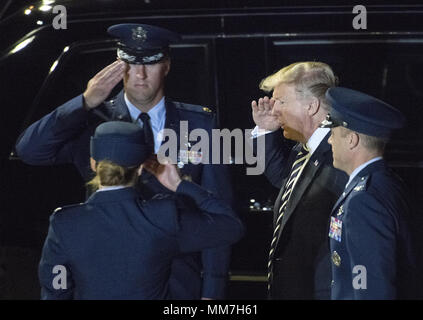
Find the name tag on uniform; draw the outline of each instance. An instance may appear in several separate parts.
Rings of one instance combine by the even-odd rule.
[[[329,233],[329,237],[337,241],[341,242],[342,228],[342,222],[341,220],[336,218],[337,217],[331,217],[330,229]]]

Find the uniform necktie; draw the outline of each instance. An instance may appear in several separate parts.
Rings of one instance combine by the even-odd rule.
[[[280,229],[282,222],[282,218],[284,214],[292,191],[299,177],[302,170],[310,156],[308,148],[304,144],[301,149],[298,153],[292,166],[289,178],[286,183],[284,187],[284,191],[280,201],[280,205],[273,235],[270,249],[269,253],[268,268],[268,290],[270,290],[273,272],[273,258]]]
[[[143,123],[144,134],[146,141],[146,143],[152,147],[152,150],[154,150],[154,137],[151,125],[149,119],[150,121],[150,117],[147,112],[146,114],[144,112],[139,115],[139,120],[140,118]]]

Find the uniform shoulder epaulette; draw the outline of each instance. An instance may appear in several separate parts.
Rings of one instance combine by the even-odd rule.
[[[358,192],[358,191],[362,191],[367,189],[367,184],[369,179],[369,175],[366,176],[362,177],[361,177],[359,181],[355,187],[354,187],[353,191]]]
[[[105,101],[99,106],[91,109],[90,112],[93,115],[95,115],[94,119],[97,121],[100,119],[103,121],[112,121],[112,114],[114,113],[115,105],[115,99],[111,100]],[[96,127],[98,124],[97,122]]]
[[[104,106],[109,107],[113,107],[115,103],[115,99],[110,99],[112,100],[107,100],[103,102]]]
[[[84,204],[85,203],[81,203],[77,204],[67,205],[65,206],[56,208],[53,212],[53,214],[55,214],[60,213],[73,208],[78,207]]]
[[[214,114],[213,110],[207,107],[202,106],[198,105],[189,104],[177,102],[175,102],[176,108],[180,110],[187,111],[196,112],[201,114],[208,115],[210,116]]]

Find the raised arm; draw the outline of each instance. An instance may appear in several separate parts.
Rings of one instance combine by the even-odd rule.
[[[272,114],[272,111],[275,101],[266,97],[260,99],[257,101],[252,101],[252,116],[256,126],[253,132],[253,147],[256,151],[257,137],[261,135],[265,135],[265,169],[264,173],[271,184],[280,189],[284,177],[285,167],[285,163],[288,157],[290,151],[293,144],[285,139],[280,128],[280,123],[276,116]]]
[[[116,61],[103,69],[90,80],[84,93],[70,100],[31,125],[22,133],[17,142],[16,147],[17,154],[25,163],[35,165],[48,165],[74,162],[75,152],[79,150],[78,140],[81,139],[81,144],[88,143],[89,136],[83,138],[85,128],[87,129],[89,116],[93,113],[89,111],[100,105],[107,97],[113,88],[123,77],[125,69],[125,63],[120,61]]]
[[[177,234],[181,252],[193,252],[212,247],[231,244],[240,239],[243,233],[243,227],[241,222],[226,202],[215,197],[213,193],[192,182],[181,180],[179,173],[175,165],[169,164],[159,164],[154,159],[150,159],[143,164],[143,168],[153,173],[156,177],[165,187],[178,194],[190,197],[196,203],[196,208],[191,210],[186,208],[180,209],[179,216],[179,222],[180,228]]]

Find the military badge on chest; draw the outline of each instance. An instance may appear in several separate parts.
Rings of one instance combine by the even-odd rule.
[[[342,230],[342,220],[339,219],[335,217],[331,217],[331,220],[329,233],[329,237],[339,242],[341,242]]]
[[[202,161],[202,153],[203,152],[199,151],[190,150],[191,146],[191,142],[190,144],[189,142],[184,145],[184,148],[181,148],[178,152],[178,159],[177,166],[180,170],[182,175],[182,179],[189,181],[192,181],[193,168],[188,164],[191,164],[196,165],[201,163]]]
[[[184,137],[181,137],[181,146],[178,152],[178,159],[177,164],[178,168],[182,169],[186,165],[190,163],[196,165],[201,163],[202,161],[202,157],[203,155],[201,151],[191,150],[192,146],[191,142],[188,141],[188,130],[186,130],[182,133]]]
[[[177,166],[182,169],[186,164],[191,163],[195,165],[200,164],[202,160],[202,152],[189,150],[179,150],[178,155],[178,159]]]

